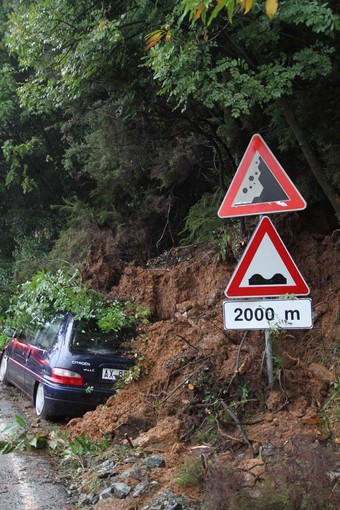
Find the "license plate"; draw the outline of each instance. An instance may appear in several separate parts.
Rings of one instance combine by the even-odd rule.
[[[102,371],[102,379],[106,380],[110,380],[114,381],[118,378],[123,376],[125,372],[125,370],[119,369],[103,368]]]

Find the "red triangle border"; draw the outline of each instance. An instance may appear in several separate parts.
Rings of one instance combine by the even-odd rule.
[[[269,148],[259,134],[254,134],[246,150],[239,166],[220,207],[217,215],[222,218],[255,215],[301,210],[306,208],[306,202]],[[268,167],[275,178],[290,199],[277,202],[263,202],[251,204],[243,204],[235,206],[233,204],[236,197],[251,163],[256,152],[259,152]]]
[[[302,295],[308,295],[310,291],[307,285],[284,244],[268,216],[264,216],[260,221],[247,246],[245,251],[238,264],[229,282],[225,291],[225,295],[229,298],[258,297],[275,297],[287,294]],[[295,284],[289,286],[277,285],[259,286],[239,287],[266,233],[268,235]]]

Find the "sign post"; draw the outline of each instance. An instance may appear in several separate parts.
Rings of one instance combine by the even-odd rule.
[[[271,338],[269,329],[265,329],[265,345],[266,363],[267,367],[268,383],[269,387],[272,387],[273,383],[273,366],[272,347]]]
[[[305,201],[260,135],[254,134],[249,144],[218,212],[219,217],[223,218],[253,215],[260,215],[261,219],[240,260],[225,290],[226,297],[231,299],[223,303],[224,329],[265,329],[265,351],[269,387],[272,386],[274,377],[271,336],[271,329],[275,327],[286,329],[299,329],[312,328],[311,299],[281,299],[284,295],[305,296],[309,294],[309,289],[271,221],[265,214],[300,210],[306,207]],[[247,298],[258,298],[251,301]],[[240,299],[246,297],[246,302]]]

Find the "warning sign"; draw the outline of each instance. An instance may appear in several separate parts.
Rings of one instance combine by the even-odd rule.
[[[255,134],[252,138],[244,155],[231,184],[219,209],[218,214],[221,218],[271,213],[283,212],[303,209],[306,207],[306,203],[282,167],[259,134]]]
[[[304,295],[309,294],[309,289],[272,223],[268,217],[263,217],[256,229],[242,257],[237,266],[225,291],[226,297],[252,297],[281,296],[285,294]]]

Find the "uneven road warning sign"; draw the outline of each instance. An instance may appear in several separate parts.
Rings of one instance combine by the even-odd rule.
[[[309,295],[309,289],[271,221],[268,217],[263,217],[259,223],[242,256],[231,278],[225,291],[226,296],[230,298],[249,297],[270,297],[281,296],[285,294],[304,295]]]
[[[218,214],[220,218],[292,211],[305,209],[306,205],[305,201],[260,135],[254,134],[247,148],[235,175],[219,209]]]

